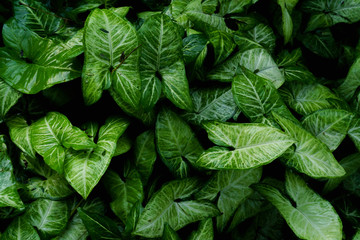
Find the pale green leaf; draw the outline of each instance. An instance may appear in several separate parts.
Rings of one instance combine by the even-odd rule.
[[[360,240],[360,231],[359,229],[353,237],[352,240]]]
[[[191,34],[183,39],[183,53],[184,61],[187,65],[196,61],[204,50],[204,48],[206,52],[208,41],[207,37],[203,34]]]
[[[264,124],[246,123],[230,123],[208,122],[203,124],[204,127],[208,134],[209,139],[218,146],[210,148],[203,153],[195,163],[195,165],[209,169],[246,169],[253,168],[270,163],[271,162],[283,154],[295,141],[278,129]]]
[[[3,234],[1,234],[0,239],[3,240],[40,240],[40,238],[37,232],[31,224],[23,217],[16,217],[7,228]]]
[[[134,108],[138,107],[141,95],[140,89],[141,83],[138,66],[140,53],[138,48],[140,44],[135,29],[132,24],[111,10],[102,9],[96,9],[89,15],[85,24],[84,44],[85,48],[85,60],[82,78],[82,87],[85,104],[91,105],[96,102],[101,98],[102,92],[111,86],[114,91],[123,97],[121,99]]]
[[[77,44],[82,44],[78,41],[74,41],[70,43],[59,44],[49,39],[42,38],[19,24],[16,20],[12,19],[5,24],[3,28],[3,37],[6,48],[0,48],[0,77],[13,88],[21,92],[28,94],[35,94],[54,85],[72,80],[80,76],[79,67],[76,62],[75,57],[81,53]]]
[[[108,170],[104,176],[102,180],[107,190],[111,197],[112,202],[110,202],[110,206],[115,215],[121,219],[123,223],[126,223],[128,214],[129,214],[134,204],[139,201],[141,202],[144,196],[143,191],[143,186],[139,174],[136,170],[132,170],[124,176],[124,182],[121,178],[115,171]]]
[[[181,115],[187,120],[193,123],[199,125],[204,121],[211,120],[223,121],[224,122],[234,116],[237,110],[232,91],[228,87],[222,88],[206,88],[196,89],[190,93],[194,104],[194,112],[187,112]]]
[[[162,240],[181,240],[180,236],[168,225],[170,224],[165,223],[163,234],[162,236]]]
[[[207,14],[213,14],[216,10],[217,5],[218,7],[218,0],[203,0],[202,3],[202,11]]]
[[[355,116],[352,121],[350,125],[350,127],[348,131],[348,135],[355,145],[358,150],[360,150],[360,118],[357,116]]]
[[[211,15],[207,14],[197,11],[188,11],[186,14],[194,25],[194,28],[205,33],[209,33],[213,31],[219,30],[228,33],[232,33],[232,30],[227,27],[224,18],[220,16],[216,15]]]
[[[173,0],[170,5],[169,8],[169,13],[168,15],[173,19],[181,26],[186,29],[192,26],[191,22],[186,14],[189,11],[197,11],[201,12],[202,10],[201,0]]]
[[[79,208],[77,211],[89,234],[93,240],[108,239],[117,240],[121,240],[121,234],[115,222],[109,218],[105,216],[82,209],[84,208]]]
[[[16,144],[16,146],[20,148],[21,150],[22,151],[32,158],[35,158],[36,153],[31,143],[31,128],[27,123],[25,119],[21,116],[15,116],[11,118],[6,122],[6,123],[9,129],[10,139],[11,137],[12,142]]]
[[[178,177],[186,177],[188,174],[189,163],[193,165],[203,151],[203,149],[189,125],[171,110],[163,108],[159,113],[156,124],[156,132],[155,134],[158,151],[163,161],[174,175]]]
[[[236,104],[245,115],[247,117],[252,121],[254,121],[264,116],[267,117],[271,111],[281,112],[287,116],[293,117],[291,113],[287,108],[280,96],[274,85],[269,81],[263,78],[244,68],[243,67],[241,74],[235,77],[232,84],[232,90]]]
[[[64,19],[51,12],[41,3],[37,1],[31,0],[20,0],[15,2],[14,7],[14,14],[16,19],[30,29],[39,35],[43,37],[51,36],[57,34],[61,29],[65,27],[65,23]]]
[[[339,146],[342,141],[346,136],[348,132],[352,118],[353,118],[353,114],[349,112],[344,110],[332,109],[325,109],[323,110],[319,110],[307,116],[302,122],[303,126],[311,133],[315,136],[321,141],[326,144],[330,151],[334,151]]]
[[[300,172],[304,173],[311,177],[316,178],[331,178],[343,176],[345,173],[345,171],[337,161],[330,151],[327,146],[314,136],[303,128],[298,124],[275,113],[273,114],[277,121],[287,134],[296,140],[295,145],[295,150],[292,155],[286,157],[286,161],[287,165],[293,167]]]
[[[213,240],[214,238],[214,234],[212,218],[208,218],[201,221],[200,220],[199,228],[191,233],[189,240]]]
[[[136,138],[134,151],[135,157],[135,165],[136,169],[139,173],[144,187],[147,183],[149,178],[150,177],[153,170],[153,167],[157,157],[155,146],[155,135],[153,131],[149,130],[141,134]]]
[[[320,84],[316,83],[310,83],[292,82],[287,84],[283,87],[279,91],[285,102],[293,109],[298,113],[302,115],[307,115],[321,109],[334,108],[333,103],[327,100],[332,99],[343,101],[339,98],[326,87]]]
[[[71,124],[67,117],[57,112],[49,112],[46,116],[40,119],[31,125],[31,136],[30,134],[31,143],[36,152],[42,156],[44,160],[51,168],[60,173],[63,173],[64,162],[65,158],[65,152],[66,148],[72,148],[76,150],[90,149],[96,146],[93,141],[91,141],[85,133],[78,128],[71,125]]]
[[[70,184],[85,200],[92,190],[98,183],[108,167],[115,151],[117,142],[119,138],[125,131],[129,124],[128,120],[118,117],[112,117],[107,119],[104,125],[100,129],[98,135],[98,140],[95,148],[89,150],[83,151],[68,150],[66,153],[66,157],[64,167],[65,177]]]
[[[17,183],[14,175],[14,171],[12,162],[7,152],[7,146],[5,140],[5,136],[0,134],[0,207],[4,207],[11,206],[9,207],[20,208],[18,209],[25,207],[17,191]]]
[[[276,207],[284,218],[290,227],[299,238],[312,240],[325,239],[333,239],[342,240],[342,224],[340,218],[330,203],[322,198],[310,188],[307,185],[300,177],[292,173],[286,172],[286,191],[290,198],[295,202],[295,206],[293,206],[290,200],[281,194],[279,190],[271,186],[264,184],[256,185],[255,189],[258,191]]]
[[[213,205],[208,202],[192,200],[185,200],[200,189],[200,185],[199,181],[193,178],[185,178],[187,179],[173,181],[166,184],[157,192],[153,195],[151,199],[147,204],[142,214],[141,215],[134,234],[145,237],[158,237],[162,236],[165,222],[176,231],[189,224],[203,219],[219,215],[218,209]]]
[[[207,183],[195,196],[197,200],[204,200],[217,201],[217,206],[222,214],[216,218],[217,231],[221,232],[224,230],[228,222],[241,202],[242,202],[252,194],[253,190],[249,187],[251,184],[259,182],[262,174],[262,168],[254,168],[256,169],[244,170],[226,170],[218,171]]]
[[[43,177],[47,178],[51,176],[56,172],[50,168],[43,160],[41,157],[37,157],[37,156],[34,158],[29,156],[29,155],[23,153],[23,151],[20,155],[20,163],[23,167],[26,170],[30,171]]]
[[[38,230],[40,235],[44,236],[45,238],[49,238],[50,236],[54,236],[60,233],[66,226],[69,216],[69,209],[67,203],[64,201],[54,201],[46,199],[38,199],[29,205],[25,214],[23,218]]]
[[[127,135],[126,133],[119,138],[117,142],[116,147],[114,154],[114,157],[117,156],[121,155],[127,152],[131,149],[132,145],[132,141],[131,140]]]
[[[284,44],[287,44],[290,40],[292,35],[293,29],[293,24],[292,19],[288,10],[286,4],[287,1],[283,0],[279,0],[277,1],[281,8],[282,16],[282,33],[284,37]]]
[[[0,122],[2,122],[4,120],[7,113],[17,102],[22,95],[21,93],[14,89],[4,81],[0,79]]]
[[[160,96],[162,88],[165,95],[174,105],[182,109],[190,110],[194,107],[189,94],[189,89],[185,71],[185,67],[182,58],[182,40],[178,32],[176,25],[171,21],[169,17],[163,14],[156,14],[145,20],[139,31],[140,40],[142,44],[141,51],[140,64],[142,87],[142,104],[145,110],[150,109],[156,104]]]

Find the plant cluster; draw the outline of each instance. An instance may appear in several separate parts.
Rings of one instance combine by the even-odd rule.
[[[134,0],[2,0],[0,4],[0,25],[2,29],[0,44],[0,240],[161,239],[257,239],[302,239],[321,240],[360,239],[360,90],[360,0]]]

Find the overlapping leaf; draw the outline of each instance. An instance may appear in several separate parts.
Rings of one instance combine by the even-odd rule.
[[[0,239],[17,240],[21,239],[30,240],[40,240],[40,238],[37,232],[33,226],[23,217],[16,217],[11,223],[0,237],[2,238]]]
[[[104,10],[96,9],[89,15],[85,24],[84,44],[85,48],[85,60],[82,78],[82,86],[84,99],[86,104],[90,105],[96,102],[100,99],[102,92],[112,86],[113,91],[119,94],[124,102],[130,105],[130,108],[137,109],[140,100],[141,92],[140,93],[141,84],[138,66],[139,57],[140,55],[138,49],[139,43],[135,29],[129,22],[111,10]]]
[[[96,146],[88,137],[85,133],[78,128],[71,125],[70,121],[62,114],[55,112],[49,112],[47,115],[31,125],[31,143],[36,152],[43,156],[45,162],[53,169],[62,174],[64,165],[66,148],[72,148],[76,150],[90,149]]]
[[[66,157],[64,167],[65,177],[73,188],[85,199],[86,199],[92,190],[98,183],[108,167],[115,151],[117,142],[119,138],[127,128],[129,124],[128,120],[117,117],[114,117],[107,119],[106,123],[101,127],[98,133],[98,140],[95,148],[83,151],[70,150],[66,152]]]
[[[258,124],[242,123],[244,124],[232,123],[208,122],[203,125],[208,134],[209,139],[217,145],[219,145],[208,149],[196,160],[195,164],[198,166],[210,169],[246,169],[253,168],[270,163],[284,153],[295,141],[290,137],[286,135],[278,129],[264,124]]]
[[[255,189],[258,191],[276,207],[287,222],[290,227],[299,238],[306,239],[342,239],[342,224],[340,219],[336,212],[330,203],[322,198],[306,185],[305,181],[295,174],[287,172],[286,175],[286,191],[290,198],[295,202],[295,206],[293,206],[290,200],[286,197],[277,189],[271,186],[264,184],[256,185]]]
[[[213,224],[212,218],[207,218],[209,219],[202,220],[199,225],[199,228],[195,231],[192,232],[189,238],[189,240],[210,240],[214,239],[214,235]]]
[[[184,200],[196,192],[200,189],[199,181],[192,178],[185,178],[187,179],[173,181],[166,184],[157,192],[153,196],[146,206],[142,214],[141,215],[134,234],[146,237],[161,237],[166,221],[170,227],[176,231],[190,223],[195,222],[210,217],[217,216],[219,213],[218,209],[213,205],[208,202],[192,200]]]
[[[22,94],[14,89],[5,82],[4,81],[0,79],[0,122],[2,122],[4,120],[7,113],[10,110],[12,106],[14,106],[22,95]]]

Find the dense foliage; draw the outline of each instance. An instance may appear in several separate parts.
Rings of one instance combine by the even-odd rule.
[[[111,0],[2,0],[0,4],[0,23],[3,29],[0,44],[0,232],[2,240],[20,239],[25,240],[51,239],[55,240],[106,239],[261,239],[360,239],[360,42],[360,0],[139,0],[135,1]]]

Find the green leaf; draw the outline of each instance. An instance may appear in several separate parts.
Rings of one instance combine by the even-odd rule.
[[[343,101],[343,100],[339,98],[326,87],[320,84],[316,83],[308,83],[292,82],[281,88],[279,92],[286,103],[293,109],[298,113],[302,115],[308,115],[316,111],[321,109],[334,108],[332,102],[328,99],[333,99]]]
[[[164,229],[162,237],[163,240],[181,240],[181,239],[177,233],[168,225],[170,224],[165,223]]]
[[[25,119],[21,116],[15,116],[11,118],[10,118],[6,123],[9,129],[9,134],[12,141],[18,147],[25,153],[32,158],[35,158],[36,153],[31,143],[31,128],[27,123]]]
[[[127,234],[131,235],[132,232],[135,231],[136,226],[143,208],[140,201],[137,201],[133,206],[128,215],[127,220],[125,224],[125,228],[124,233]]]
[[[228,33],[232,33],[232,30],[227,27],[224,18],[220,16],[216,15],[211,15],[207,14],[197,11],[188,11],[186,14],[194,25],[195,29],[205,33],[209,33],[213,31],[219,30]]]
[[[189,240],[213,240],[214,238],[214,234],[212,218],[208,218],[201,221],[200,220],[199,228],[191,233]]]
[[[15,2],[14,7],[15,18],[24,25],[39,35],[39,36],[44,37],[51,36],[57,34],[65,27],[65,23],[64,19],[51,12],[41,3],[37,1],[31,0],[20,0]]]
[[[8,206],[21,209],[24,205],[17,191],[17,184],[15,179],[13,166],[10,158],[7,152],[7,146],[5,140],[5,136],[0,134],[0,184],[1,182],[0,189],[0,207],[6,207]]]
[[[360,80],[359,82],[360,76],[360,57],[354,61],[354,62],[350,68],[345,79],[337,89],[339,93],[345,100],[349,101],[355,94],[357,89],[360,85]]]
[[[288,10],[286,4],[287,1],[283,0],[279,0],[277,1],[281,8],[282,16],[282,33],[284,37],[284,44],[287,44],[290,40],[292,35],[293,29],[293,24],[292,19]]]
[[[18,217],[14,219],[1,236],[0,239],[5,240],[20,240],[18,239],[25,240],[40,240],[40,238],[37,232],[31,224],[23,217]]]
[[[82,76],[82,87],[85,104],[90,105],[96,102],[101,98],[102,92],[111,86],[114,91],[122,96],[122,100],[134,108],[138,107],[141,95],[141,82],[139,73],[138,64],[140,54],[138,49],[139,43],[136,31],[132,24],[112,11],[105,9],[95,9],[88,17],[85,24],[84,44],[85,48],[85,61]],[[125,54],[125,58],[121,57]]]
[[[72,187],[85,199],[86,199],[92,190],[98,183],[108,167],[116,149],[116,144],[119,138],[125,131],[129,124],[128,120],[117,117],[112,117],[107,119],[104,125],[100,129],[98,135],[98,140],[95,148],[85,151],[68,150],[66,153],[66,158],[64,166],[65,177]]]
[[[124,176],[125,180],[123,181],[119,175],[115,172],[110,170],[103,176],[103,181],[106,188],[111,197],[112,201],[110,204],[112,211],[121,219],[123,223],[126,223],[128,216],[134,204],[139,201],[141,202],[144,197],[143,190],[143,186],[140,177],[139,173],[135,170],[131,170]]]
[[[221,0],[219,1],[220,5],[220,10],[219,12],[220,16],[224,16],[228,14],[242,13],[243,12],[247,9],[247,7],[253,3],[252,0]]]
[[[301,40],[305,47],[307,48],[314,53],[322,57],[326,58],[333,59],[337,58],[340,54],[340,49],[331,32],[329,29],[322,29],[314,32],[310,32],[303,35],[300,40]]]
[[[344,170],[334,157],[326,145],[310,133],[304,129],[299,125],[273,112],[273,114],[280,126],[284,129],[287,134],[296,140],[295,145],[295,150],[292,155],[286,157],[286,161],[287,165],[293,167],[300,172],[304,173],[311,177],[316,178],[331,178],[343,176],[346,172]]]
[[[75,212],[75,213],[72,219],[68,222],[67,226],[61,234],[56,238],[54,239],[59,240],[86,240],[88,237],[88,232],[81,218],[80,217],[78,212]],[[94,199],[85,201],[85,203],[81,205],[81,208],[86,210],[87,211],[94,213],[100,214],[104,212],[104,206],[103,202],[96,198]],[[76,201],[75,200],[74,204],[78,205],[80,204]],[[74,212],[76,209],[76,205],[75,207],[72,211]]]
[[[356,234],[353,236],[352,240],[360,240],[360,230],[357,230]]]
[[[287,108],[280,96],[274,85],[269,81],[263,78],[244,68],[243,67],[241,74],[235,77],[232,84],[232,90],[234,97],[234,99],[237,105],[245,115],[247,117],[252,121],[254,121],[262,117],[267,117],[271,111],[281,112],[286,115],[292,117],[291,112]]]
[[[7,83],[0,79],[0,123],[4,120],[7,113],[17,102],[21,97],[22,95],[21,93],[14,89],[9,85]]]
[[[169,17],[163,14],[156,14],[145,20],[139,31],[140,42],[142,43],[140,60],[142,85],[142,106],[146,109],[151,109],[156,103],[161,95],[161,87],[165,95],[174,105],[182,109],[189,110],[193,110],[193,104],[190,97],[188,84],[186,76],[184,63],[182,59],[182,41],[175,24],[171,21]]]
[[[349,0],[345,1],[337,0],[326,1],[322,0],[308,0],[303,2],[302,8],[305,12],[312,13],[311,17],[309,20],[306,30],[310,31],[314,30],[318,28],[329,27],[338,23],[352,23],[356,22],[360,20],[360,8],[358,0]]]
[[[80,76],[80,72],[76,62],[75,57],[81,53],[79,49],[81,42],[71,39],[67,42],[63,44],[47,39],[42,38],[19,24],[16,20],[12,19],[5,24],[3,28],[3,37],[6,48],[0,48],[0,77],[13,88],[23,93],[30,94],[35,94],[54,85],[72,80]]]
[[[348,131],[348,135],[355,145],[358,150],[360,150],[360,118],[357,116],[355,116],[352,121],[350,125],[350,127]]]
[[[287,172],[286,175],[286,191],[290,198],[295,202],[295,206],[293,206],[290,200],[281,194],[279,190],[269,185],[263,184],[256,185],[255,188],[258,191],[276,207],[284,218],[290,227],[299,238],[312,240],[323,239],[342,239],[342,224],[340,219],[336,212],[330,203],[322,198],[306,185],[305,181],[293,173]]]
[[[235,48],[235,43],[234,43],[232,34],[220,31],[213,31],[208,34],[209,40],[212,45],[214,49],[215,58],[214,65],[216,65],[224,61],[232,52]]]
[[[271,162],[283,154],[295,141],[276,128],[268,126],[264,124],[240,123],[230,123],[208,122],[203,124],[204,127],[208,134],[209,139],[218,146],[210,148],[203,153],[195,163],[198,166],[210,169],[246,169],[253,168],[270,163]]]
[[[241,202],[242,202],[252,194],[253,190],[249,187],[251,184],[259,182],[262,174],[262,168],[254,168],[256,169],[244,170],[224,170],[216,172],[213,176],[201,190],[195,195],[196,199],[200,200],[204,200],[217,201],[217,206],[222,213],[220,216],[216,217],[217,229],[220,233],[224,230],[228,222]]]
[[[30,204],[24,216],[25,220],[28,222],[38,230],[40,235],[46,238],[57,235],[66,227],[67,222],[69,218],[69,209],[67,203],[64,201],[54,201],[46,199],[38,199]]]
[[[168,10],[169,11],[168,15],[173,19],[181,26],[185,29],[189,28],[192,24],[187,15],[185,14],[189,11],[197,11],[201,12],[202,11],[201,0],[172,0]]]
[[[78,208],[78,212],[80,217],[86,228],[91,238],[95,240],[106,239],[120,240],[121,239],[121,235],[119,230],[117,227],[115,222],[114,222],[109,218],[96,213],[94,213],[87,211],[82,208]]]
[[[326,144],[330,151],[335,151],[346,136],[348,132],[352,118],[353,118],[353,114],[349,112],[344,110],[332,109],[325,109],[323,110],[319,110],[307,116],[302,122],[305,129],[306,129],[315,136],[321,141]]]
[[[163,108],[158,115],[156,125],[156,132],[155,134],[158,151],[162,159],[165,164],[175,176],[183,178],[188,175],[189,166],[188,163],[193,165],[203,151],[203,149],[189,125],[171,110]]]
[[[185,179],[172,181],[166,184],[157,192],[153,196],[146,206],[142,214],[141,215],[134,234],[145,237],[158,237],[162,236],[165,221],[167,222],[171,228],[176,231],[190,223],[198,221],[207,218],[217,216],[219,213],[218,209],[213,205],[207,202],[192,200],[185,200],[200,189],[199,181],[193,178],[187,178]]]
[[[130,150],[132,146],[132,142],[130,138],[125,134],[119,138],[117,142],[116,147],[114,154],[114,157],[121,155],[129,151]]]
[[[134,153],[135,153],[135,165],[136,169],[139,173],[144,187],[147,183],[149,178],[150,177],[153,170],[153,167],[157,157],[155,146],[155,135],[153,131],[149,130],[145,132],[136,137]]]
[[[237,110],[232,91],[228,87],[222,88],[207,88],[195,89],[191,94],[192,100],[194,104],[194,112],[187,112],[181,115],[187,120],[199,126],[203,121],[212,120],[222,121],[224,122],[234,116]]]
[[[71,125],[70,121],[62,114],[55,112],[49,112],[46,116],[40,119],[31,125],[31,143],[36,152],[40,154],[44,159],[44,160],[51,168],[60,173],[63,173],[66,148],[72,148],[76,150],[90,149],[96,146],[88,137],[85,133],[78,128]]]
[[[183,55],[185,64],[189,64],[195,62],[201,55],[201,54],[204,50],[207,51],[207,47],[208,41],[207,37],[203,34],[191,34],[183,39]]]
[[[254,48],[256,49],[251,49],[244,52],[240,52],[235,55],[216,67],[212,70],[211,70],[207,76],[208,79],[213,80],[227,82],[231,82],[235,76],[241,73],[241,66],[246,68],[253,72],[257,75],[266,79],[272,82],[277,89],[282,85],[285,80],[279,69],[269,53],[265,49],[259,48]]]
[[[45,180],[37,177],[30,178],[27,183],[25,187],[25,192],[23,192],[22,196],[28,199],[33,199],[44,198],[53,200],[57,200],[66,198],[74,193],[73,189],[71,188],[64,177],[57,173],[55,173],[49,177]]]
[[[326,183],[323,190],[324,193],[327,193],[333,190],[345,179],[356,172],[360,167],[360,153],[354,153],[344,158],[339,162],[346,172],[344,176],[336,178],[329,179]]]

